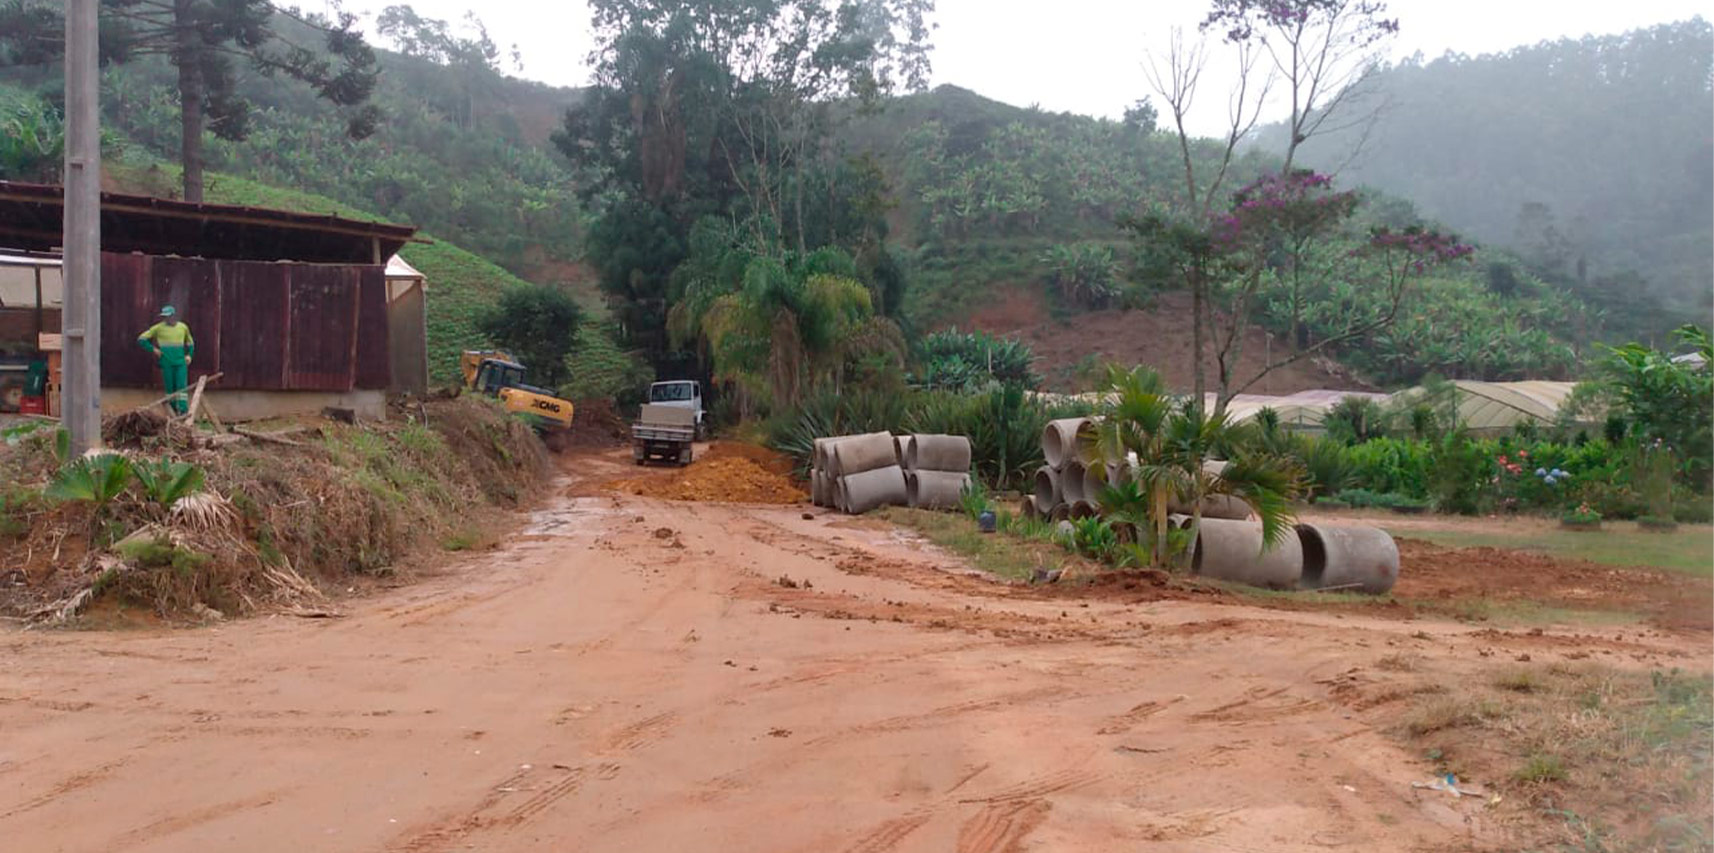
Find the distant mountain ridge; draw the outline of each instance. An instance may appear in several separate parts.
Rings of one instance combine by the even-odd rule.
[[[1341,178],[1413,200],[1424,214],[1485,242],[1510,246],[1535,269],[1621,311],[1642,290],[1673,309],[1707,318],[1714,285],[1714,29],[1698,17],[1620,34],[1557,40],[1476,57],[1453,54],[1429,61],[1416,56],[1383,71],[1375,82],[1388,104]],[[1304,163],[1327,168],[1349,160],[1355,135],[1312,140],[1299,151]],[[1283,150],[1284,130],[1277,125],[1259,129],[1255,145],[1263,151]]]

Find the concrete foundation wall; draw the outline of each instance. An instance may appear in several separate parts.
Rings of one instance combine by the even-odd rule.
[[[204,399],[223,422],[231,422],[320,413],[325,406],[353,409],[358,417],[371,420],[383,420],[386,414],[385,393],[379,390],[359,390],[344,392],[300,391],[218,390],[210,389],[204,392]],[[103,415],[109,416],[150,403],[163,395],[162,389],[102,388],[101,399]]]

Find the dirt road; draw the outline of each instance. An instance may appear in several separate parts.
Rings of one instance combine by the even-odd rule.
[[[519,537],[425,582],[346,604],[346,619],[263,618],[204,629],[147,632],[0,633],[0,844],[8,851],[820,851],[849,852],[1446,850],[1499,845],[1508,830],[1480,801],[1411,788],[1430,771],[1382,735],[1388,704],[1409,693],[1412,675],[1375,667],[1378,658],[1409,652],[1454,675],[1523,648],[1545,661],[1575,644],[1561,636],[1480,632],[1456,623],[1406,622],[1155,598],[1145,584],[1092,600],[1053,589],[1009,588],[959,574],[955,561],[875,524],[801,517],[801,509],[674,504],[610,495],[557,498]],[[1701,650],[1698,639],[1648,633],[1574,646],[1639,666]]]

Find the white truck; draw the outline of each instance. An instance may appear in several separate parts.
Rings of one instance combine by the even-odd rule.
[[[652,458],[671,461],[681,466],[689,465],[693,458],[693,444],[698,436],[694,410],[686,407],[650,403],[642,406],[638,420],[632,424],[633,454],[635,464],[642,465]]]
[[[709,433],[704,409],[700,383],[693,380],[671,380],[652,383],[649,389],[647,404],[686,409],[693,413],[693,424],[697,440],[705,439]]]

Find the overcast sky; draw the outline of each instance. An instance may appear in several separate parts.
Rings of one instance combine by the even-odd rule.
[[[1146,49],[1162,50],[1174,23],[1192,31],[1209,4],[1201,0],[937,0],[933,83],[951,83],[1014,105],[1117,117],[1126,105],[1150,93],[1141,68]],[[1399,18],[1402,30],[1389,49],[1394,59],[1420,51],[1432,59],[1449,50],[1475,55],[1562,37],[1612,33],[1687,18],[1704,11],[1706,0],[1629,0],[1625,2],[1567,2],[1563,0],[1389,0],[1389,15]],[[586,61],[592,45],[587,4],[578,0],[493,0],[478,4],[465,0],[409,0],[421,15],[457,21],[473,8],[502,49],[516,43],[524,63],[521,76],[558,85],[583,85],[590,79]],[[1232,79],[1217,53],[1206,74],[1193,129],[1204,134],[1219,133],[1226,109],[1222,86]],[[347,9],[370,16],[400,0],[345,0]],[[313,9],[319,0],[302,0]]]

